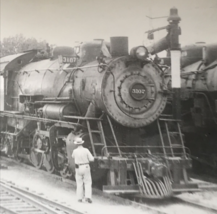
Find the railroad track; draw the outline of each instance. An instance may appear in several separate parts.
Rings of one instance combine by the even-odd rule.
[[[200,202],[200,203],[188,199],[184,199],[179,196],[174,196],[169,199],[160,201],[151,201],[144,199],[145,200],[137,199],[138,202],[139,200],[142,205],[143,203],[146,205],[150,208],[150,211],[153,208],[161,211],[158,213],[170,214],[182,214],[186,212],[186,213],[207,214],[217,214],[217,208],[210,206]]]
[[[0,211],[1,213],[12,214],[19,214],[23,213],[30,214],[83,214],[83,213],[71,208],[65,206],[50,200],[42,196],[35,194],[34,193],[21,188],[17,187],[6,182],[0,181],[0,194],[1,198],[0,203]]]
[[[0,190],[1,198],[0,207],[1,207],[0,211],[2,210],[9,214],[10,213],[16,214],[14,213],[42,214],[46,213],[47,214],[75,214],[83,214],[83,213],[55,202],[51,201],[45,197],[37,194],[30,191],[9,183],[1,181],[0,184]],[[200,210],[200,212],[202,208],[206,214],[211,213],[217,213],[216,209],[201,205],[202,204],[196,204],[189,201],[185,201],[177,197],[172,197],[172,204],[193,206],[194,207]],[[155,204],[154,207],[149,206],[149,210],[159,214],[172,214],[174,211],[163,211],[155,208],[159,206],[159,204]],[[165,210],[169,204],[163,206]],[[193,212],[196,213],[198,212]]]
[[[98,195],[102,195],[103,197],[111,199],[119,202],[123,204],[131,205],[139,207],[152,213],[163,214],[172,214],[177,213],[175,214],[184,213],[177,210],[180,208],[174,208],[172,212],[169,207],[171,206],[175,207],[175,206],[179,207],[180,205],[184,207],[188,207],[196,214],[198,210],[202,213],[206,214],[211,213],[209,214],[217,213],[217,209],[209,206],[205,204],[195,202],[195,201],[183,199],[178,196],[173,197],[169,200],[161,202],[160,201],[156,202],[149,203],[146,199],[139,198],[131,198],[131,200],[112,195],[105,194],[99,190],[92,191],[97,193]],[[45,205],[49,208],[51,207],[54,212],[49,212],[52,213],[75,213],[82,214],[82,212],[77,211],[70,208],[49,200],[45,197],[26,190],[27,189],[20,188],[16,186],[11,184],[7,184],[1,181],[0,184],[3,185],[8,185],[12,189],[18,191],[23,194]],[[3,159],[7,160],[12,161],[17,164],[34,171],[36,171],[39,173],[46,174],[47,176],[51,176],[55,179],[61,180],[75,186],[75,182],[65,179],[64,179],[57,175],[52,175],[45,171],[39,170],[33,167],[19,163],[11,159],[5,158]],[[211,184],[205,184],[205,190]],[[31,214],[30,212],[26,213]],[[40,212],[35,212],[38,213]]]
[[[184,199],[178,196],[174,196],[173,199],[175,203],[177,203],[190,206],[193,207],[201,209],[199,210],[204,210],[205,212],[212,213],[217,213],[217,208],[209,206],[205,204],[200,202],[196,202],[189,199]]]

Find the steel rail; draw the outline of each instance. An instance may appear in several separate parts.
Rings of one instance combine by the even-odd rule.
[[[0,185],[1,189],[2,187],[7,191],[23,200],[28,202],[28,203],[32,204],[42,210],[45,210],[46,213],[51,214],[65,213],[66,214],[85,214],[77,210],[70,208],[58,203],[44,197],[35,193],[31,192],[27,190],[5,182],[4,181],[0,181]],[[28,213],[31,214],[31,212]]]
[[[193,201],[194,200],[182,198],[178,196],[173,196],[173,199],[177,200],[177,202],[185,205],[185,204],[190,206],[205,210],[205,211],[209,211],[215,213],[217,213],[217,208],[210,206],[206,205],[205,203]]]
[[[40,202],[35,200],[24,194],[14,189],[13,190],[10,186],[3,184],[5,183],[0,182],[1,201],[0,206],[2,208],[10,212],[11,213],[18,214],[24,211],[28,211],[29,214],[37,212],[37,213],[50,214],[55,214],[59,213],[57,212],[52,208]]]

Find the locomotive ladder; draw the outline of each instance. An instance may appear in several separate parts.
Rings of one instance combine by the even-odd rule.
[[[186,157],[186,153],[183,139],[183,135],[181,131],[180,124],[179,125],[180,120],[167,118],[159,118],[157,121],[158,128],[162,145],[164,154],[167,158],[167,155],[168,157],[166,149],[167,147],[165,144],[163,137],[162,131],[162,127],[160,123],[161,121],[164,123],[166,131],[167,139],[168,137],[169,148],[172,157],[176,157],[176,154],[175,149],[179,148],[180,149],[181,147],[182,152],[182,156]],[[180,144],[174,144],[171,139],[171,137],[172,135],[178,137],[180,140]],[[168,125],[169,123],[173,125],[174,128],[176,128],[176,131],[171,131],[170,128],[171,126]]]
[[[100,147],[105,148],[105,153],[107,156],[108,152],[105,136],[103,129],[102,122],[100,119],[94,119],[96,120],[86,118],[86,122],[88,131],[90,138],[92,148],[94,156],[96,156],[96,151],[95,146],[102,146]],[[109,123],[109,124],[112,134],[113,137],[119,154],[121,157],[121,152],[119,146],[114,132],[113,127],[110,120],[108,116],[107,115],[107,119]],[[100,135],[100,138],[101,142],[99,143],[95,143],[93,139],[93,133],[96,133]],[[97,130],[93,130],[91,127],[90,121],[93,122],[93,121],[97,123]]]
[[[91,128],[90,121],[88,118],[87,117],[86,122],[87,126],[89,135],[90,136],[90,140],[94,156],[96,156],[96,151],[95,146],[101,146],[102,148],[106,146],[106,142],[104,133],[101,120],[98,119],[94,120],[97,124],[98,129],[96,130],[94,130]],[[99,143],[94,142],[93,139],[93,133],[96,133],[100,135],[101,142]],[[94,121],[92,120],[91,120],[92,123]],[[106,152],[107,154],[107,149]]]

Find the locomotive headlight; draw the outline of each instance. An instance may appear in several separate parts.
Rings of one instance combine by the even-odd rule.
[[[132,56],[136,58],[141,60],[145,60],[148,56],[148,51],[146,47],[142,46],[137,46],[139,47],[135,47],[131,49],[130,54]]]

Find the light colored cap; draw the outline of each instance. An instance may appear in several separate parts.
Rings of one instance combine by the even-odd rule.
[[[75,137],[74,144],[76,145],[80,145],[84,143],[85,142],[81,139],[83,138],[78,137],[76,139]]]

